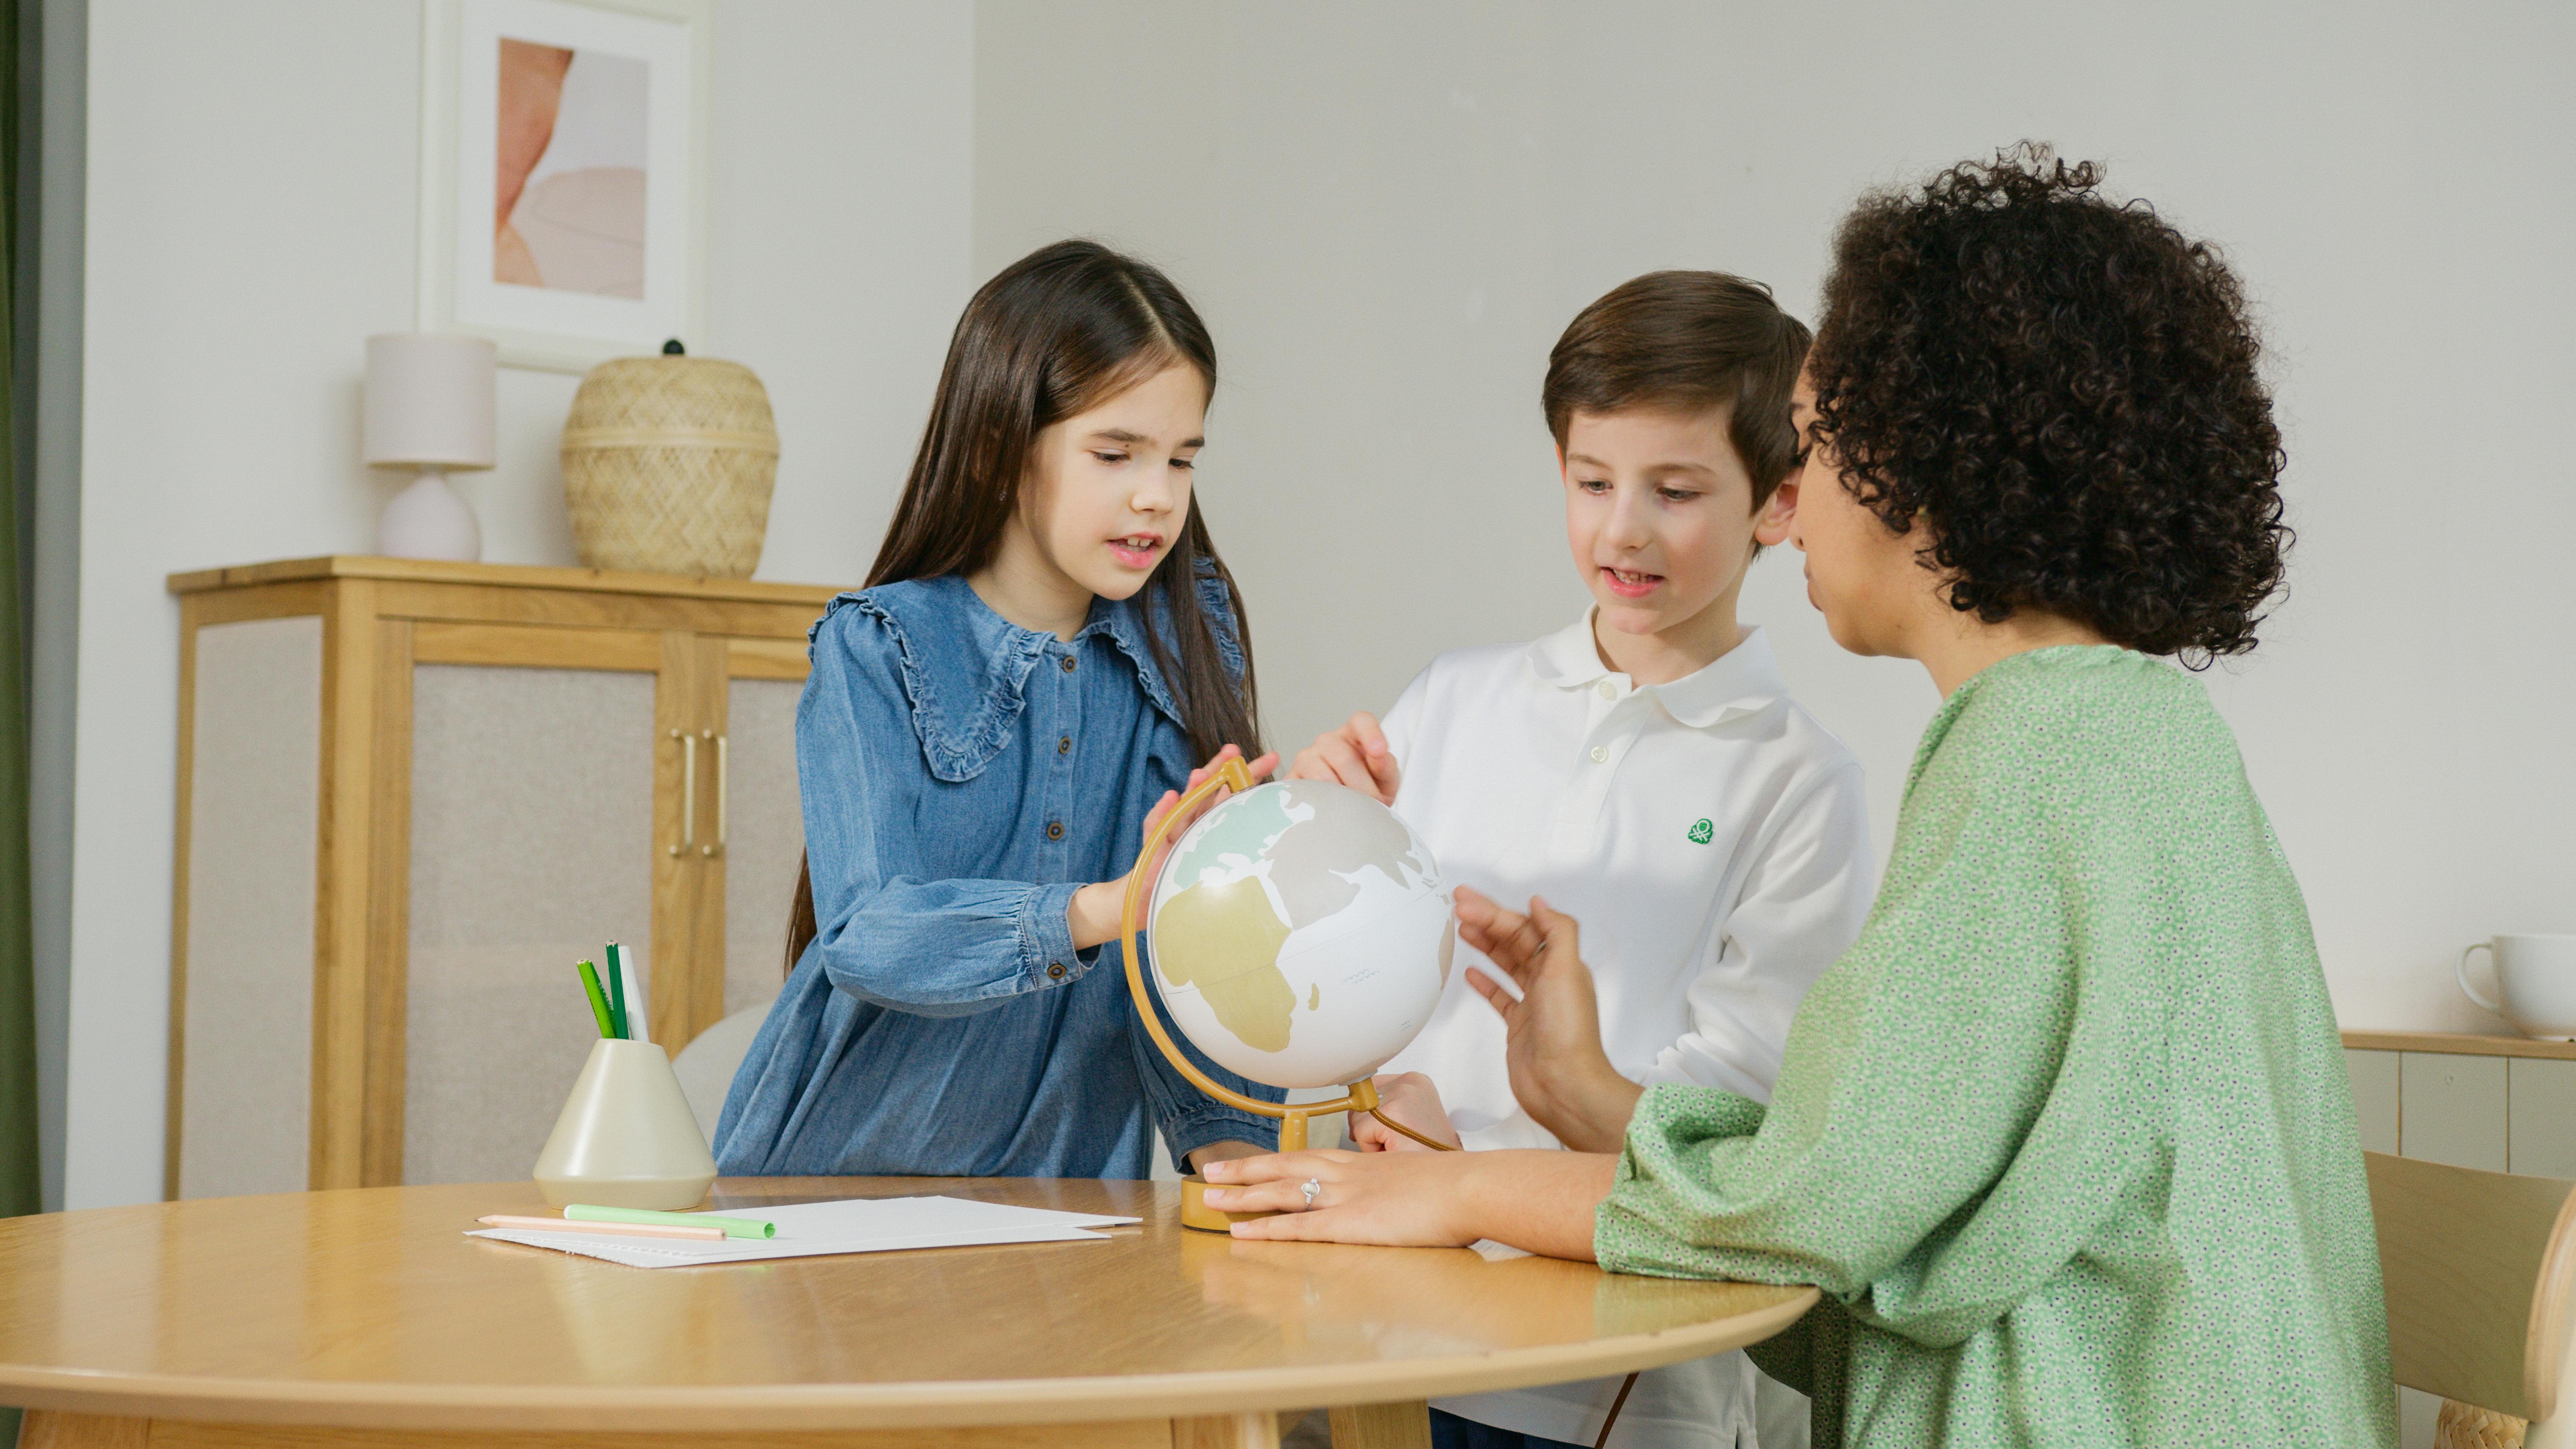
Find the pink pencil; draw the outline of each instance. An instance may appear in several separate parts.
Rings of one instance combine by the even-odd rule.
[[[477,1219],[484,1226],[517,1230],[550,1231],[699,1240],[722,1240],[725,1236],[723,1229],[600,1222],[578,1222],[557,1218],[505,1215],[489,1215]]]

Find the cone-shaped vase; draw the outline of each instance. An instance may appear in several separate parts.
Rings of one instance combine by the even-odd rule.
[[[647,1042],[603,1038],[597,1041],[535,1165],[534,1176],[546,1201],[558,1207],[573,1203],[664,1210],[694,1208],[716,1175],[715,1164],[662,1046]]]

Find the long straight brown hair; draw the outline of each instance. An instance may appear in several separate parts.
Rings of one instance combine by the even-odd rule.
[[[1088,240],[1068,240],[1040,249],[997,274],[971,299],[952,336],[927,425],[895,513],[865,585],[973,572],[990,562],[1014,513],[1039,432],[1177,364],[1196,369],[1212,401],[1217,375],[1213,342],[1188,300],[1159,269]],[[1167,556],[1140,591],[1141,623],[1158,670],[1172,687],[1195,758],[1206,759],[1228,742],[1258,756],[1257,699],[1243,596],[1212,543],[1194,490],[1187,517]],[[1245,666],[1239,681],[1226,669],[1197,580],[1218,580],[1228,600]],[[818,933],[808,859],[801,867],[785,945],[789,972]]]

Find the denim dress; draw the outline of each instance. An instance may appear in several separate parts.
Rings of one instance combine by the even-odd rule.
[[[1275,1145],[1276,1122],[1210,1100],[1165,1062],[1135,1015],[1118,943],[1077,951],[1066,912],[1079,885],[1119,877],[1134,863],[1147,811],[1194,766],[1178,708],[1146,645],[1138,601],[1097,600],[1073,641],[1016,627],[989,609],[959,576],[893,583],[835,599],[808,637],[812,670],[799,706],[796,752],[818,936],[801,956],[739,1069],[718,1124],[714,1153],[724,1174],[807,1174],[1146,1177],[1156,1129],[1178,1164],[1194,1149],[1228,1139]],[[1243,669],[1221,585],[1203,579],[1227,664]],[[1248,1083],[1193,1053],[1194,1064],[1234,1089],[1275,1102],[1285,1093]]]

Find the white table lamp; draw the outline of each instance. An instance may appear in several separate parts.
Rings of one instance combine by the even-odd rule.
[[[379,551],[387,556],[474,562],[480,559],[480,531],[474,513],[445,480],[447,469],[490,469],[495,463],[495,344],[479,337],[394,332],[368,337],[363,440],[364,460],[369,465],[417,468],[418,479],[387,503],[380,520]]]

